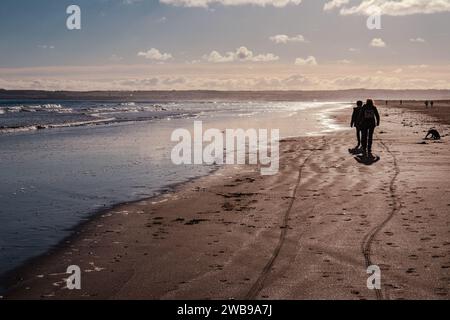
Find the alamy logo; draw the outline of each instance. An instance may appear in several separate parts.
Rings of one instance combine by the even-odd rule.
[[[80,30],[81,28],[81,8],[77,5],[69,5],[71,6],[67,7],[66,12],[69,16],[66,21],[66,25],[68,30]]]
[[[224,132],[218,129],[209,129],[203,132],[203,125],[202,121],[194,121],[194,127],[193,138],[190,131],[186,129],[176,129],[171,136],[171,141],[179,143],[172,149],[171,156],[172,162],[177,165],[188,164],[226,164],[230,165],[237,164],[261,164],[261,175],[273,175],[278,173],[279,167],[279,129],[271,130],[270,135],[268,129],[250,129],[246,130],[240,129],[226,129]],[[248,155],[248,163],[246,160]]]
[[[367,268],[367,274],[371,274],[367,280],[367,288],[371,290],[376,290],[374,289],[380,290],[381,288],[381,271],[378,265],[372,265]]]
[[[70,265],[67,269],[66,273],[71,275],[66,279],[66,284],[68,289],[71,290],[81,290],[81,270],[79,266],[75,265]]]

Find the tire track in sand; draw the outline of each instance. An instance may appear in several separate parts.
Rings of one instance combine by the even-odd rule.
[[[381,230],[385,227],[398,211],[401,207],[401,205],[396,194],[396,188],[395,184],[399,174],[400,174],[400,169],[398,165],[396,156],[382,140],[381,145],[385,148],[393,160],[394,168],[394,175],[390,182],[390,190],[392,207],[391,211],[385,220],[378,225],[373,228],[370,232],[366,234],[362,241],[361,246],[361,250],[365,258],[366,268],[374,264],[372,260],[371,252],[372,248],[372,244],[374,240]],[[375,289],[376,296],[377,300],[384,300],[383,294],[381,289]]]
[[[279,237],[278,243],[273,252],[270,258],[261,272],[259,276],[255,282],[250,289],[245,298],[247,300],[254,300],[262,289],[264,288],[264,284],[284,244],[286,237],[288,229],[288,224],[289,218],[293,205],[295,202],[299,188],[301,184],[303,170],[311,157],[313,156],[316,151],[324,150],[327,142],[324,136],[321,147],[315,149],[311,149],[312,152],[307,157],[303,162],[299,168],[298,172],[298,176],[293,193],[291,200],[286,211],[284,215],[283,220],[281,227],[282,230]]]

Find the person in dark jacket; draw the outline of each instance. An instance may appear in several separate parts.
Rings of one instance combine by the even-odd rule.
[[[359,122],[362,132],[362,143],[363,153],[364,157],[373,157],[372,152],[372,148],[373,136],[375,128],[380,125],[380,117],[377,109],[372,99],[368,99],[366,103],[362,108],[360,113]]]
[[[356,150],[360,148],[361,146],[361,130],[359,122],[360,116],[360,112],[363,106],[363,102],[362,101],[358,101],[357,103],[357,107],[354,108],[351,120],[351,128],[355,127],[356,128],[357,140],[358,143],[356,148],[353,150]]]

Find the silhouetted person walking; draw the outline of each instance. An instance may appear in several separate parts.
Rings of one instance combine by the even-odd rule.
[[[430,103],[430,107],[433,108],[434,104],[434,101],[431,101]]]
[[[429,104],[429,103],[428,99],[426,102],[425,100],[425,105],[427,109]]]
[[[372,150],[373,136],[375,127],[380,125],[380,117],[377,109],[372,100],[368,99],[366,103],[362,108],[360,114],[360,121],[359,121],[362,132],[362,143],[363,153],[364,157],[372,157]]]
[[[360,113],[362,109],[363,105],[363,102],[361,101],[357,101],[357,105],[353,110],[353,112],[351,120],[351,128],[355,127],[356,129],[357,140],[358,144],[357,145],[354,149],[355,150],[359,149],[361,146],[361,130],[359,120],[360,122]]]

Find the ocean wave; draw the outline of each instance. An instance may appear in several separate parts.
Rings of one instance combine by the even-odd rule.
[[[125,113],[153,112],[164,111],[168,111],[166,108],[160,105],[144,105],[140,106],[133,102],[125,102],[112,105],[106,105],[104,104],[86,108],[75,108],[65,107],[60,104],[45,104],[31,105],[33,104],[25,105],[15,105],[5,106],[0,108],[0,114],[7,114],[14,115],[12,114],[33,113],[72,114],[88,115],[95,117],[110,116],[114,114]]]
[[[86,105],[68,105],[72,108],[65,107],[60,104],[18,105],[10,105],[2,106],[0,110],[3,110],[4,115],[0,118],[0,134],[58,128],[84,126],[96,124],[105,124],[129,122],[151,121],[161,119],[190,117],[194,116],[191,112],[170,110],[166,106],[156,105],[137,105],[134,103],[113,103],[109,104],[101,103],[103,104]]]
[[[22,105],[8,106],[1,109],[0,108],[0,113],[11,113],[32,112],[46,112],[67,113],[71,113],[74,111],[70,108],[66,108],[59,104],[43,104],[41,105]]]
[[[0,127],[0,134],[11,133],[39,130],[58,128],[76,127],[83,126],[101,124],[106,124],[111,123],[117,120],[114,118],[101,118],[103,119],[98,119],[82,121],[78,121],[63,123],[46,124],[38,125],[30,125],[14,127]]]
[[[92,114],[104,114],[127,113],[149,112],[162,111],[168,111],[165,107],[159,105],[143,106],[139,106],[131,102],[121,103],[116,105],[108,106],[110,105],[104,106],[96,106],[83,109],[83,111]]]

